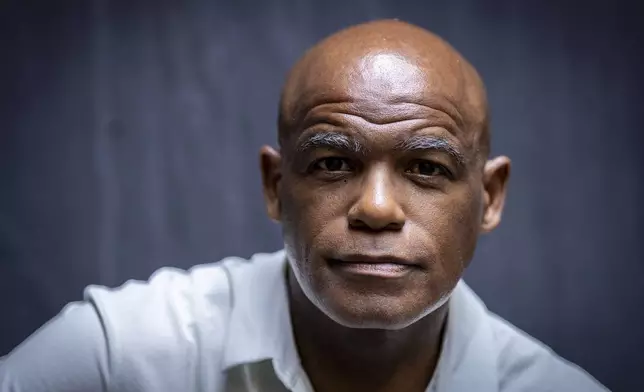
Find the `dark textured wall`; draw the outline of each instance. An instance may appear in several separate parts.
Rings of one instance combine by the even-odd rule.
[[[618,0],[610,3],[494,0],[406,1],[181,1],[4,1],[0,7],[0,100],[0,355],[8,351],[69,301],[80,299],[83,287],[91,282],[115,286],[130,278],[146,279],[152,271],[165,264],[186,267],[232,255],[243,255],[280,248],[279,229],[264,216],[256,154],[261,144],[275,142],[276,104],[284,73],[306,47],[340,27],[379,17],[397,17],[422,25],[444,36],[478,68],[488,86],[492,111],[495,152],[510,155],[514,164],[507,208],[501,229],[482,240],[467,279],[492,309],[585,368],[614,390],[644,390],[644,284],[644,261],[640,249],[644,233],[643,134],[642,6]]]

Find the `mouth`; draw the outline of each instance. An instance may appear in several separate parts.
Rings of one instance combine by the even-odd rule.
[[[400,278],[420,268],[418,264],[411,260],[388,255],[345,255],[335,258],[327,259],[329,266],[333,269],[341,273],[356,276],[387,278]]]

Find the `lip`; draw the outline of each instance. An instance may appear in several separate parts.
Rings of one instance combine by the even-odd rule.
[[[337,257],[333,257],[331,260],[342,263],[353,263],[376,264],[396,264],[406,266],[414,266],[418,267],[420,265],[412,260],[411,260],[393,255],[378,255],[356,254],[349,254],[345,255],[338,255]]]
[[[328,259],[330,267],[346,274],[353,275],[368,276],[384,278],[399,278],[404,276],[411,272],[415,269],[420,268],[418,264],[410,260],[390,255],[368,255],[353,254],[349,255],[343,255],[336,258]]]

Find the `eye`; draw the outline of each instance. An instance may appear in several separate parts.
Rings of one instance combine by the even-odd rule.
[[[319,160],[314,164],[314,168],[330,172],[336,172],[340,171],[343,172],[352,171],[348,161],[344,158],[332,157],[328,157]]]
[[[431,177],[432,176],[448,176],[449,172],[444,166],[427,160],[420,160],[412,163],[411,167],[406,172],[416,175]]]

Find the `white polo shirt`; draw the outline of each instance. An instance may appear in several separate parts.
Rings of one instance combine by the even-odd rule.
[[[309,380],[300,363],[292,332],[287,299],[285,254],[281,251],[271,254],[257,254],[250,259],[228,258],[218,263],[198,266],[186,271],[170,268],[159,269],[147,282],[130,281],[115,290],[92,285],[85,290],[85,301],[70,304],[0,362],[0,392],[75,392],[102,391],[125,392],[312,391]],[[459,282],[449,302],[449,318],[441,355],[433,378],[427,390],[432,392],[463,391],[551,391],[580,392],[607,391],[597,381],[578,367],[560,358],[548,348],[488,311],[482,302],[464,282]]]

